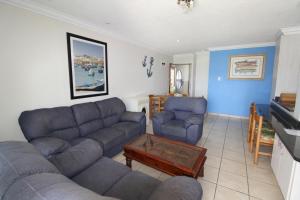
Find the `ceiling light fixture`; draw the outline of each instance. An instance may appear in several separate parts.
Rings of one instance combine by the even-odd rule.
[[[194,7],[194,0],[178,0],[177,3],[179,5],[185,8],[190,8],[190,9]]]

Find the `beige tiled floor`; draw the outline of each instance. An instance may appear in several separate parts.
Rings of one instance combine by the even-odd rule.
[[[208,115],[205,121],[203,133],[201,140],[196,144],[199,146],[203,146],[208,149],[207,156],[207,160],[205,164],[205,173],[203,178],[198,178],[198,180],[201,184],[204,192],[203,195],[203,200],[282,200],[283,198],[272,171],[270,164],[270,158],[260,158],[258,165],[253,164],[253,155],[249,153],[246,141],[247,127],[247,120],[217,116],[213,115]],[[136,162],[133,162],[133,169],[141,171],[162,181],[170,177],[170,176]],[[125,164],[125,159],[122,154],[118,154],[114,159]],[[151,133],[153,128],[149,125],[147,128],[147,132]]]

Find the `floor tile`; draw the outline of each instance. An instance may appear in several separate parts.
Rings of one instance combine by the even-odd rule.
[[[247,177],[240,176],[229,173],[228,172],[220,171],[218,182],[218,185],[220,185],[231,189],[236,191],[248,194],[248,186]]]
[[[277,185],[277,182],[272,170],[273,169],[266,169],[260,168],[254,165],[248,165],[247,170],[249,178],[250,179],[266,183],[270,184]]]
[[[237,175],[243,176],[247,176],[246,165],[247,164],[242,164],[242,163],[230,160],[224,159],[222,159],[221,166],[220,170],[223,171],[229,172]]]
[[[137,170],[144,173],[148,175],[158,179],[162,172],[159,171],[144,165],[142,166]]]
[[[200,179],[197,180],[201,183],[201,184],[203,191],[203,195],[202,200],[213,200],[214,198],[216,188],[216,184]]]
[[[245,194],[232,190],[228,188],[224,187],[218,185],[217,188],[215,196],[215,200],[249,200],[249,196]]]
[[[172,177],[173,176],[171,176],[167,174],[162,172],[158,178],[160,181],[164,181]]]
[[[275,186],[273,185],[260,182],[249,179],[249,188],[250,196],[251,196],[264,200],[283,200],[283,197],[280,190],[278,186]]]
[[[244,152],[240,152],[230,151],[231,150],[224,149],[223,154],[223,158],[239,162],[244,163],[245,163],[245,159]]]
[[[215,167],[216,168],[220,168],[221,160],[221,159],[222,158],[211,155],[208,155],[210,156],[207,156],[207,159],[205,163],[207,166]]]
[[[204,169],[204,177],[201,177],[199,178],[213,183],[217,183],[218,176],[219,172],[219,169],[217,168],[212,167],[205,164]]]

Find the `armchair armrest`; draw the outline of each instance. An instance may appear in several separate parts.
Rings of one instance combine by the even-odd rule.
[[[131,112],[128,111],[124,112],[121,116],[120,121],[124,121],[125,123],[125,121],[134,122],[139,122],[145,117],[145,113],[141,112]]]
[[[192,178],[181,176],[177,176],[169,179],[160,184],[156,190],[152,193],[149,199],[150,200],[163,200],[167,199],[178,200],[201,200],[203,191],[201,186],[199,182],[196,180]]]
[[[156,113],[155,114],[152,119],[154,121],[158,122],[159,124],[163,124],[175,118],[175,116],[173,112],[167,111],[164,111]]]
[[[203,124],[204,118],[204,116],[202,115],[191,115],[190,117],[185,120],[185,127],[187,128],[192,125],[199,125]]]
[[[47,158],[53,154],[61,153],[62,152],[68,148],[69,148],[70,144],[66,141],[58,138],[50,137],[41,137],[43,138],[38,138],[31,141],[30,143],[35,146],[35,147],[43,156]]]

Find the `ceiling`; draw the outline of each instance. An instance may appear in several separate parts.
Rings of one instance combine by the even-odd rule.
[[[12,2],[21,2],[46,11],[56,12],[88,24],[98,30],[129,41],[169,54],[181,53],[198,51],[212,47],[232,45],[271,42],[275,41],[276,35],[281,27],[300,26],[300,0],[195,0],[195,7],[188,12],[177,5],[177,0],[22,0],[12,0]]]

